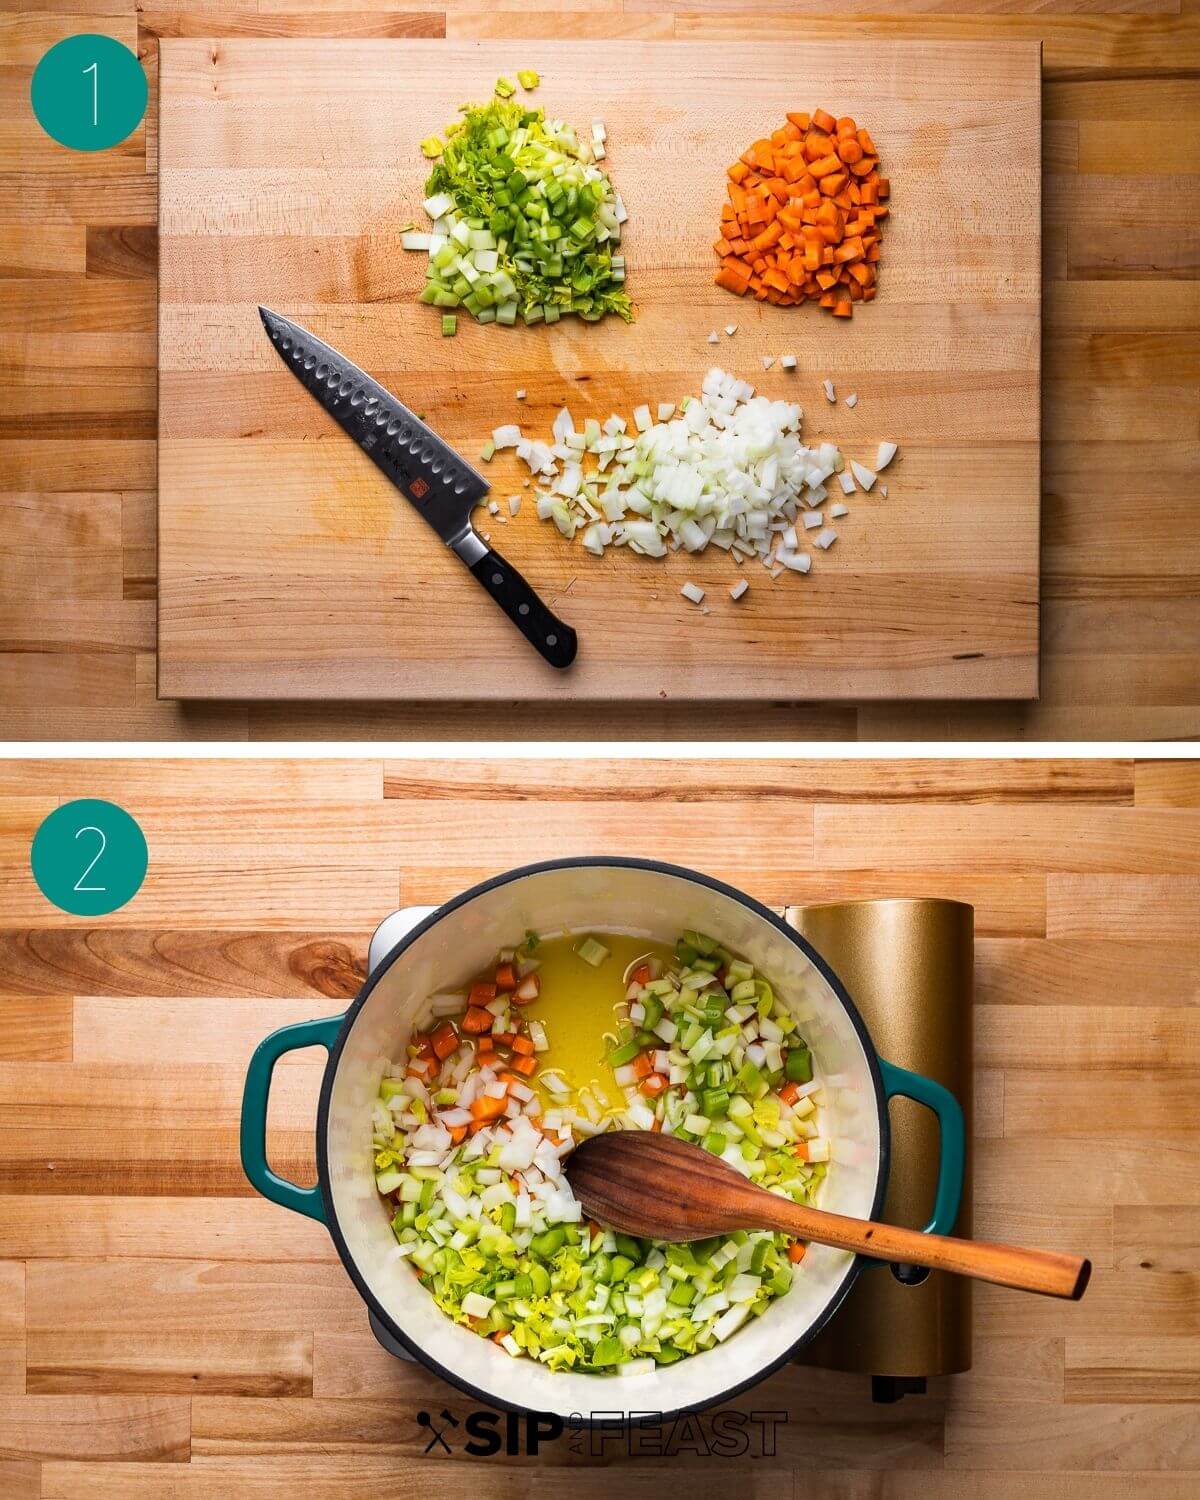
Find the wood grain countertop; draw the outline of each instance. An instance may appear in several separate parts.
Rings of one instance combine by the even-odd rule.
[[[476,1404],[422,1371],[384,1356],[324,1230],[253,1196],[238,1165],[237,1119],[246,1058],[273,1026],[341,1011],[361,981],[370,929],[396,903],[438,902],[474,878],[533,858],[630,851],[704,868],[771,904],[875,893],[956,896],[976,905],[976,1233],[1088,1251],[1097,1270],[1078,1306],[977,1287],[974,1369],[893,1406],[872,1406],[864,1379],[792,1368],[755,1389],[753,1409],[787,1413],[773,1458],[668,1460],[699,1500],[742,1494],[838,1500],[1184,1500],[1200,1487],[1200,1163],[1195,1105],[1200,1074],[1200,774],[1195,763],[1106,761],[776,762],[433,762],[0,762],[0,1492],[9,1500],[277,1500],[377,1500],[413,1496],[560,1494],[562,1464],[579,1496],[655,1500],[667,1476],[663,1458],[589,1460],[556,1443],[541,1461],[470,1458],[424,1455],[418,1410],[463,1417]],[[152,853],[147,883],[127,909],[89,924],[62,918],[33,888],[26,855],[33,828],[62,799],[113,796],[142,822]],[[299,1053],[275,1080],[271,1149],[276,1166],[301,1182],[310,1171],[318,1063]]]
[[[622,736],[653,738],[1168,738],[1200,735],[1200,534],[1194,505],[1200,446],[1200,382],[1197,377],[1200,82],[1200,0],[948,0],[835,6],[820,0],[570,0],[533,13],[513,0],[440,6],[433,0],[209,0],[189,7],[107,0],[5,0],[0,21],[7,109],[0,150],[0,732],[11,739],[496,737],[496,715],[468,705],[177,704],[156,699],[155,431],[156,417],[157,126],[154,112],[126,144],[91,158],[72,155],[43,137],[26,109],[28,78],[39,55],[65,33],[101,30],[140,50],[154,89],[159,36],[394,36],[762,39],[874,37],[1041,40],[1044,48],[1044,284],[1042,500],[1042,698],[1038,704],[771,704],[748,716],[742,705],[643,706],[620,725]],[[609,708],[562,704],[525,707],[501,726],[508,736],[583,739],[613,734]]]

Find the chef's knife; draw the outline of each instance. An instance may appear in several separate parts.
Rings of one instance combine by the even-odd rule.
[[[398,399],[340,353],[291,320],[259,306],[262,322],[279,356],[296,377],[382,471],[442,539],[454,551],[532,645],[555,668],[566,668],[576,658],[577,632],[554,615],[518,571],[480,538],[471,521],[472,510],[490,493],[487,481]]]

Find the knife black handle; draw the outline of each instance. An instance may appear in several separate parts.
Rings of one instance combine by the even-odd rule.
[[[576,657],[578,642],[576,631],[557,617],[545,604],[516,568],[494,550],[490,550],[469,569],[528,640],[550,665],[560,669],[569,667]]]

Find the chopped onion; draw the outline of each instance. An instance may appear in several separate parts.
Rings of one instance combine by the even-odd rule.
[[[830,517],[836,519],[843,517],[849,513],[848,507],[841,503],[835,503],[830,508]]]
[[[744,578],[742,578],[730,588],[730,595],[733,600],[738,600],[749,590],[749,582]]]
[[[836,539],[837,533],[834,529],[826,527],[813,540],[816,545],[826,551]]]
[[[702,602],[705,596],[705,590],[694,583],[689,581],[680,590],[681,594],[691,602],[698,605]]]
[[[877,474],[856,461],[850,460],[850,467],[856,481],[863,490],[869,491],[876,482]]]
[[[898,446],[895,442],[885,441],[880,443],[877,454],[875,465],[876,472],[882,471],[892,460],[898,450]]]
[[[858,397],[856,393],[853,393],[845,398],[845,405],[849,408],[854,408],[858,402]]]
[[[832,404],[836,404],[836,394],[834,385],[832,380],[827,378],[823,383],[824,392],[827,400]]]

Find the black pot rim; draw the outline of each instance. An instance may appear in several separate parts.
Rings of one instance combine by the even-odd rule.
[[[478,883],[445,902],[405,933],[369,976],[347,1011],[325,1067],[319,1098],[316,1131],[317,1174],[325,1212],[326,1225],[346,1271],[368,1307],[390,1334],[432,1373],[494,1409],[523,1412],[529,1409],[506,1401],[451,1372],[400,1328],[367,1284],[349,1250],[339,1225],[329,1184],[328,1119],[333,1085],[343,1049],[358,1014],[381,978],[404,951],[445,916],[490,891],[535,875],[556,870],[601,867],[644,870],[686,880],[732,899],[760,916],[803,952],[822,975],[847,1012],[862,1045],[875,1094],[880,1142],[878,1170],[870,1217],[878,1219],[883,1205],[890,1168],[891,1136],[887,1102],[876,1050],[867,1028],[841,980],[812,945],[773,910],[733,886],[689,868],[647,858],[619,856],[580,856],[525,864]],[[636,1419],[663,1421],[710,1408],[738,1396],[787,1364],[826,1327],[844,1301],[866,1262],[855,1256],[820,1314],[780,1356],[710,1399],[661,1411]]]

